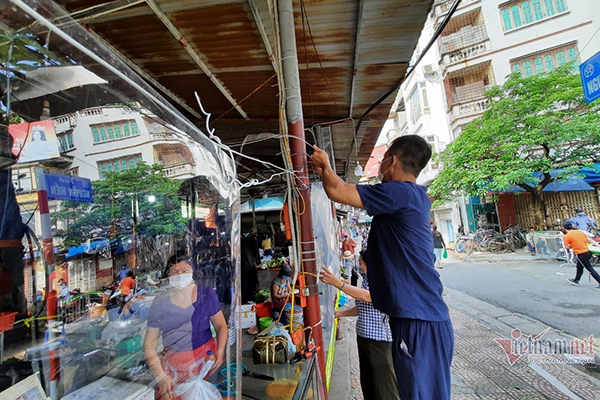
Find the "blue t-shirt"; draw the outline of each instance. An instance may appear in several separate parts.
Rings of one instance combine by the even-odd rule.
[[[443,321],[449,319],[448,309],[442,298],[443,287],[438,273],[434,268],[433,243],[429,220],[429,214],[431,203],[426,193],[427,189],[414,183],[399,181],[392,181],[374,185],[357,185],[358,192],[369,215],[374,216],[369,236],[366,257],[371,295],[374,307],[392,317],[416,319],[430,321]]]

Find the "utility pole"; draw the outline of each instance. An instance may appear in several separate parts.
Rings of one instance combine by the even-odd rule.
[[[312,336],[318,349],[318,358],[321,377],[326,381],[324,347],[321,319],[319,291],[316,277],[318,273],[316,259],[311,207],[310,184],[308,174],[308,165],[305,138],[296,41],[293,4],[293,0],[278,0],[278,8],[280,28],[283,70],[285,90],[287,120],[289,136],[296,138],[290,141],[293,168],[296,173],[296,183],[301,197],[305,206],[303,214],[299,216],[301,235],[302,262],[309,294],[307,298],[307,306],[304,312],[304,320],[306,325],[311,327]]]

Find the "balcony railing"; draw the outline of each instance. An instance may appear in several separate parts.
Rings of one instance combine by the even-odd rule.
[[[171,167],[167,167],[163,169],[165,176],[170,177],[174,177],[186,174],[193,174],[194,172],[194,167],[190,164],[182,164],[184,165],[180,165]]]
[[[443,69],[447,68],[447,67],[458,63],[467,61],[473,58],[486,53],[491,50],[490,40],[485,40],[485,41],[447,53],[442,56],[441,65]]]
[[[481,114],[487,109],[489,102],[488,98],[480,98],[473,101],[467,102],[462,103],[453,105],[450,111],[451,121],[453,121],[457,119],[476,115]]]
[[[455,0],[444,0],[446,1],[441,1],[434,5],[434,16],[439,19],[447,14]],[[480,2],[482,0],[462,0],[458,7],[460,9],[474,3]]]

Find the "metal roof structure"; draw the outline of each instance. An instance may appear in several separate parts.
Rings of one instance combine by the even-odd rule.
[[[198,92],[204,106],[212,115],[212,125],[223,142],[239,150],[246,136],[264,133],[279,134],[280,109],[277,12],[275,0],[116,0],[105,2],[97,0],[59,0],[72,17],[106,41],[126,63],[158,90],[194,123],[204,126],[193,91]],[[426,18],[434,0],[294,0],[297,45],[305,126],[307,142],[315,141],[315,125],[329,126],[337,173],[353,179],[352,169],[356,163],[356,147],[361,165],[365,166],[396,95],[390,96],[358,123],[365,112],[404,77]],[[280,165],[282,161],[278,139],[255,142],[246,139],[243,153]],[[265,169],[261,164],[241,158],[238,170],[242,179]],[[358,128],[355,144],[354,131]]]

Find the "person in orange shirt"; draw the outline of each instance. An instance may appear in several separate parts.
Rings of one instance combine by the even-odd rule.
[[[121,283],[119,287],[121,291],[120,299],[121,303],[120,314],[126,307],[128,312],[130,308],[129,302],[133,298],[134,290],[136,286],[136,282],[133,278],[133,271],[129,270],[127,276]]]
[[[590,260],[592,255],[588,248],[588,243],[592,243],[590,239],[583,231],[579,230],[575,224],[571,221],[564,221],[563,226],[567,232],[563,239],[566,248],[571,250],[575,253],[577,273],[574,279],[566,279],[573,285],[578,286],[583,273],[584,268],[588,270],[592,276],[598,282],[598,286],[594,289],[600,290],[600,276],[591,265]]]

